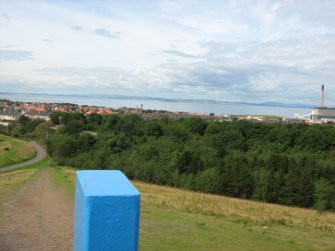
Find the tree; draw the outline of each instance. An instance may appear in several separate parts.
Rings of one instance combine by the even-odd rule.
[[[87,117],[87,125],[89,130],[97,130],[100,125],[102,124],[103,116],[99,114],[95,113],[91,114],[90,113]]]
[[[185,119],[184,123],[186,126],[186,128],[195,134],[203,135],[205,132],[208,124],[207,123],[204,119],[196,117],[192,117],[188,119]]]
[[[314,208],[321,211],[333,209],[331,210],[335,210],[335,186],[331,184],[330,183],[329,181],[324,178],[321,178],[315,182],[314,204]]]
[[[301,135],[298,140],[299,145],[303,146],[307,149],[313,151],[325,151],[329,149],[328,138],[328,137],[324,132],[319,126],[312,126],[305,130]]]
[[[177,155],[176,164],[176,169],[177,169],[179,173],[196,173],[202,170],[204,166],[204,164],[202,160],[199,155],[194,151],[186,149],[184,149],[181,153]]]
[[[85,127],[82,121],[78,120],[72,120],[70,121],[65,125],[64,129],[64,133],[71,134],[73,134],[81,132],[81,131],[84,130],[84,126]]]
[[[225,150],[239,150],[244,151],[247,149],[247,145],[245,143],[244,137],[238,131],[230,129],[226,130],[224,130],[214,136],[213,144],[214,148],[218,150],[219,154],[223,153],[222,154],[224,157]]]
[[[23,126],[24,126],[30,122],[31,121],[30,118],[24,115],[21,115],[18,120],[18,123],[22,125]]]
[[[215,135],[221,132],[221,131],[225,129],[226,122],[211,122],[211,124],[210,122],[206,128],[206,132],[204,132],[208,135]]]
[[[104,131],[115,131],[118,124],[121,119],[121,117],[117,115],[106,115],[104,116],[103,116],[101,128]]]
[[[254,187],[253,179],[250,168],[247,165],[247,160],[241,153],[237,153],[226,158],[219,168],[219,176],[218,193],[236,197],[250,198],[253,193]]]
[[[145,124],[145,131],[146,135],[151,136],[159,137],[163,135],[163,133],[161,125],[156,121],[150,121],[146,123]]]
[[[190,137],[189,132],[183,127],[178,123],[173,123],[173,124],[165,126],[164,131],[164,135],[172,136],[175,141],[180,142],[186,142]]]
[[[264,201],[303,207],[314,207],[320,210],[334,210],[335,206],[335,149],[335,128],[330,126],[307,126],[303,124],[292,125],[252,123],[243,121],[223,122],[208,122],[198,117],[178,120],[165,119],[159,120],[143,120],[140,116],[126,115],[89,115],[86,120],[74,113],[62,113],[62,125],[54,132],[50,130],[47,141],[49,154],[60,164],[71,165],[84,169],[91,168],[122,169],[129,177],[155,183],[172,185],[201,191],[228,195],[237,197],[258,199]],[[21,123],[13,122],[8,131],[20,135],[19,131],[23,125],[27,128],[38,128],[33,132],[37,135],[44,135],[50,124],[42,124],[37,127],[29,119],[21,118]],[[84,132],[88,128],[98,128],[96,137]]]
[[[116,132],[122,132],[126,134],[128,136],[139,136],[143,134],[143,132],[142,127],[143,127],[142,123],[143,119],[140,116],[136,115],[129,115],[122,117],[122,118],[116,126],[117,126],[116,130],[118,131]]]
[[[217,172],[216,168],[209,168],[200,173],[197,177],[196,182],[196,187],[198,191],[200,191],[208,193],[214,193],[217,191],[218,181],[218,170]]]

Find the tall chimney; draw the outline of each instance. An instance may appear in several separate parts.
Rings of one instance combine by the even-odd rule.
[[[324,85],[322,85],[321,88],[321,107],[324,107]]]

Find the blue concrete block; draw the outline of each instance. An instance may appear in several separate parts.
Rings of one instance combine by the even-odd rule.
[[[111,170],[99,170],[93,171],[77,171],[76,176],[75,201],[74,230],[74,251],[138,251],[138,246],[139,223],[140,207],[140,194],[138,191],[121,171]]]

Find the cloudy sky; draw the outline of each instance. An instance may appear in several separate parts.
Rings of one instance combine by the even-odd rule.
[[[134,1],[17,1],[0,0],[0,92],[81,94],[129,95],[174,98],[200,98],[227,101],[238,101],[255,102],[274,101],[292,103],[318,104],[321,83],[326,85],[326,104],[335,106],[335,1],[298,0],[284,1],[210,1],[156,1],[152,0]]]

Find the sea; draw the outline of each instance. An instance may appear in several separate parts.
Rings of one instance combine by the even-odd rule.
[[[7,99],[13,101],[51,103],[71,103],[81,105],[102,106],[116,108],[120,108],[124,107],[131,108],[141,108],[141,104],[145,110],[146,109],[165,110],[175,112],[187,112],[205,114],[213,113],[216,115],[269,115],[293,118],[295,114],[305,115],[311,113],[312,108],[294,107],[283,107],[275,106],[232,103],[221,103],[197,101],[196,100],[188,101],[177,101],[155,100],[149,100],[135,97],[129,98],[108,97],[102,96],[91,96],[69,95],[36,94],[1,93],[0,93],[0,99]]]

